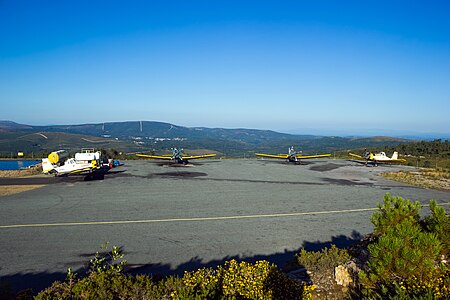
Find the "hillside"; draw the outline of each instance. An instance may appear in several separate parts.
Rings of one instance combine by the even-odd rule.
[[[60,132],[98,136],[107,136],[116,137],[120,139],[127,139],[135,137],[148,138],[208,138],[233,140],[254,143],[271,140],[290,139],[294,136],[298,139],[310,139],[315,137],[308,135],[293,135],[280,133],[268,130],[240,129],[207,128],[205,127],[188,127],[180,126],[168,123],[147,121],[131,121],[127,122],[117,122],[93,124],[72,125],[60,126],[62,125],[50,126],[32,126],[32,130],[48,132]]]
[[[204,127],[186,127],[162,122],[140,121],[118,122],[91,124],[69,125],[36,126],[20,124],[9,121],[0,121],[0,153],[6,154],[12,152],[22,151],[35,153],[57,149],[78,149],[83,147],[110,148],[125,152],[142,151],[158,151],[173,147],[182,147],[186,149],[207,149],[216,151],[229,156],[235,156],[252,155],[256,152],[285,153],[290,146],[294,145],[297,149],[310,154],[365,147],[395,146],[401,143],[408,143],[410,140],[384,137],[368,138],[360,138],[328,137],[309,135],[298,135],[286,134],[268,130],[208,128]]]
[[[101,148],[128,149],[132,149],[132,145],[128,142],[111,139],[86,135],[72,134],[57,132],[10,132],[6,134],[0,132],[0,153],[7,154],[21,152],[38,154],[44,152],[49,152],[57,149],[61,149],[77,151],[83,148]]]

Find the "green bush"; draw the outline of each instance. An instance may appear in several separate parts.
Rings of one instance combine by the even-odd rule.
[[[407,300],[444,299],[450,299],[450,273],[447,271],[437,276],[426,282],[421,282],[416,280],[412,280],[408,282],[401,282],[396,281],[386,282],[379,285],[377,290],[371,289],[365,289],[358,299],[382,300],[387,299]]]
[[[337,248],[334,244],[329,249],[325,248],[320,251],[307,251],[303,249],[296,256],[298,264],[303,266],[310,271],[315,272],[334,272],[334,268],[345,263],[350,260],[350,256],[347,250]]]
[[[426,228],[429,232],[437,234],[438,238],[442,242],[443,246],[442,253],[448,257],[450,254],[450,219],[447,215],[445,210],[442,206],[438,206],[436,200],[431,200],[430,205],[431,215],[425,218],[424,222]]]
[[[448,234],[444,229],[448,220],[441,208],[437,207],[436,203],[430,202],[432,214],[421,223],[419,213],[420,207],[418,203],[413,204],[408,200],[387,195],[383,206],[379,205],[379,212],[375,212],[372,217],[372,221],[378,234],[377,238],[368,247],[370,257],[366,272],[360,272],[360,281],[362,285],[362,294],[364,299],[448,299],[450,291],[450,273],[446,266],[439,263],[439,258],[443,245],[439,236]]]
[[[108,249],[109,243],[101,246],[102,253],[96,252],[95,257],[90,260],[90,268],[86,277],[78,279],[76,274],[69,268],[65,282],[55,282],[48,288],[38,294],[35,298],[36,300],[45,299],[141,299],[145,298],[156,299],[163,299],[167,290],[163,284],[153,282],[151,277],[139,275],[135,276],[129,276],[121,273],[127,262],[121,258],[125,256],[118,247],[114,246],[110,252],[105,251]]]
[[[396,282],[391,282],[393,283],[382,284],[379,289],[377,293],[365,291],[365,293],[359,298],[366,300],[383,300],[387,299],[394,300],[431,300],[438,299],[434,296],[432,291],[428,291],[424,292],[419,290],[412,290],[407,288],[403,285]]]
[[[442,246],[439,240],[435,234],[422,231],[419,224],[409,219],[405,219],[400,223],[388,229],[385,234],[379,238],[377,242],[368,246],[370,256],[370,260],[368,265],[370,270],[370,281],[395,280],[403,281],[414,278],[424,281],[434,274],[434,267]]]
[[[413,222],[418,222],[420,218],[419,214],[421,207],[420,203],[416,201],[413,203],[409,200],[398,197],[394,197],[387,193],[384,197],[384,203],[382,206],[379,202],[378,207],[379,211],[375,212],[371,217],[371,221],[374,225],[374,235],[379,236],[385,234],[388,229],[394,227],[405,219],[409,219]]]
[[[125,256],[118,247],[114,246],[110,252],[105,251],[108,249],[109,243],[100,246],[104,253],[96,252],[95,257],[90,260],[90,268],[85,278],[78,279],[76,274],[69,268],[68,271],[66,281],[62,282],[55,282],[48,288],[37,295],[35,299],[116,299],[118,294],[125,299],[138,299],[152,291],[154,284],[150,278],[145,276],[139,276],[133,277],[124,275],[121,273],[127,261],[121,259]]]
[[[126,260],[122,260],[124,255],[117,246],[113,246],[111,252],[102,253],[96,252],[95,257],[90,260],[90,267],[92,272],[102,273],[109,270],[109,271],[119,273],[121,272],[126,264]],[[101,245],[101,249],[105,252],[109,246],[109,242],[105,243],[107,244]],[[69,274],[71,271],[69,268]]]

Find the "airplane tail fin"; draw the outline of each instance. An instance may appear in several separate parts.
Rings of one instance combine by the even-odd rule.
[[[53,171],[55,167],[54,166],[50,161],[48,158],[44,158],[43,160],[42,158],[42,163],[43,173],[47,174],[52,172]]]
[[[398,152],[394,152],[391,159],[393,160],[397,160],[398,158]]]

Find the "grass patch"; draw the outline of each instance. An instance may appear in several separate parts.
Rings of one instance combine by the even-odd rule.
[[[433,189],[444,190],[450,191],[450,170],[442,169],[435,169],[423,168],[416,171],[385,172],[380,174],[385,178],[388,179],[401,182],[420,187]]]

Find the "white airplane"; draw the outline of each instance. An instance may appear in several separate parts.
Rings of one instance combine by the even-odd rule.
[[[172,155],[170,156],[163,156],[165,155],[160,156],[152,155],[140,154],[136,154],[136,156],[141,157],[153,159],[168,160],[181,164],[187,164],[189,160],[196,159],[208,158],[216,156],[216,154],[208,154],[193,156],[182,155],[183,151],[183,149],[172,148]]]
[[[272,154],[267,154],[257,153],[254,155],[261,157],[284,159],[288,161],[289,162],[299,163],[301,159],[309,159],[316,158],[329,157],[332,155],[330,154],[307,155],[303,155],[302,156],[301,151],[295,151],[293,146],[291,146],[288,150],[288,154],[276,154],[278,155]]]
[[[380,163],[403,163],[407,161],[404,159],[399,159],[398,156],[398,152],[394,152],[392,156],[393,157],[389,157],[383,152],[377,153],[375,154],[371,152],[367,151],[366,150],[363,156],[357,154],[349,153],[349,155],[360,159],[364,159],[366,166],[369,162],[372,163],[376,166]]]
[[[101,152],[95,152],[90,149],[75,154],[75,158],[69,158],[62,163],[62,159],[67,156],[67,152],[64,150],[60,150],[50,153],[47,158],[42,159],[43,174],[53,174],[56,176],[82,175],[84,174],[89,176],[89,177],[102,179],[107,171],[109,171],[110,167],[102,164],[100,160]]]

